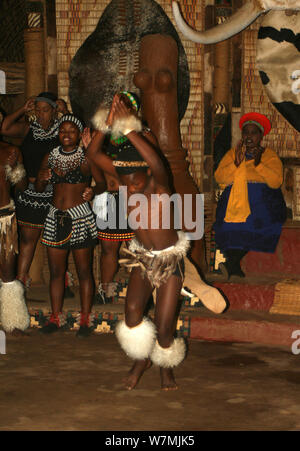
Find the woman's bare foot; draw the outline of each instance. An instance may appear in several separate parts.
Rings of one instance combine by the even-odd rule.
[[[124,379],[125,387],[127,390],[131,390],[135,388],[144,372],[151,367],[152,363],[149,359],[144,359],[146,360],[137,360],[133,365],[127,377],[125,378]]]
[[[163,390],[168,391],[172,390],[176,390],[178,389],[173,372],[174,371],[170,368],[160,368],[161,384],[162,391]]]

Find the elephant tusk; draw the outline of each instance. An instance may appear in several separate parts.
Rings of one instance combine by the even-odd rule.
[[[300,7],[299,0],[253,0],[248,1],[224,22],[210,29],[203,31],[197,31],[190,27],[184,20],[179,10],[178,2],[174,1],[172,3],[172,7],[174,19],[179,29],[185,37],[194,42],[202,44],[211,44],[226,40],[245,29],[248,26],[262,14],[271,10],[292,10],[299,11]]]
[[[264,7],[255,0],[253,1],[248,1],[230,17],[225,22],[203,32],[192,29],[183,19],[177,1],[172,1],[173,16],[178,27],[185,37],[194,42],[202,44],[211,44],[226,40],[243,30],[253,22],[260,15],[265,12]]]

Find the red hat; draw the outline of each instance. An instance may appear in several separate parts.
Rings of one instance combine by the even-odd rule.
[[[268,134],[270,132],[271,128],[271,124],[269,120],[265,115],[258,113],[254,112],[250,112],[243,115],[240,119],[239,125],[241,130],[245,125],[249,124],[253,124],[257,125],[262,132],[263,132],[264,136]]]

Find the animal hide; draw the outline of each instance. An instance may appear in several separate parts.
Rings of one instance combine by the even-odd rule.
[[[124,89],[136,92],[137,88],[133,85],[133,77],[138,68],[138,55],[140,42],[142,37],[149,34],[166,34],[172,36],[177,43],[179,54],[178,81],[178,97],[179,119],[183,117],[189,100],[190,80],[187,58],[179,37],[173,25],[161,7],[153,0],[112,0],[105,9],[94,32],[89,36],[78,50],[71,62],[69,72],[70,85],[69,95],[73,113],[81,117],[88,126],[98,107],[104,108],[110,106],[114,93]]]
[[[269,98],[272,103],[287,121],[300,133],[300,24],[300,12],[288,15],[283,11],[272,11],[265,16],[258,33],[257,50],[257,67]]]

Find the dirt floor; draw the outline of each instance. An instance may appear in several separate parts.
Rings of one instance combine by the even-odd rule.
[[[95,334],[86,339],[78,339],[72,331],[56,333],[50,336],[44,336],[36,329],[30,329],[27,337],[6,336],[6,354],[0,354],[0,431],[25,431],[163,431],[270,430],[300,430],[300,355],[293,354],[290,349],[269,347],[254,344],[190,341],[188,356],[176,371],[176,377],[179,387],[177,391],[165,392],[160,389],[158,368],[152,367],[146,372],[135,390],[128,392],[123,388],[122,379],[131,363],[119,347],[114,334]]]

